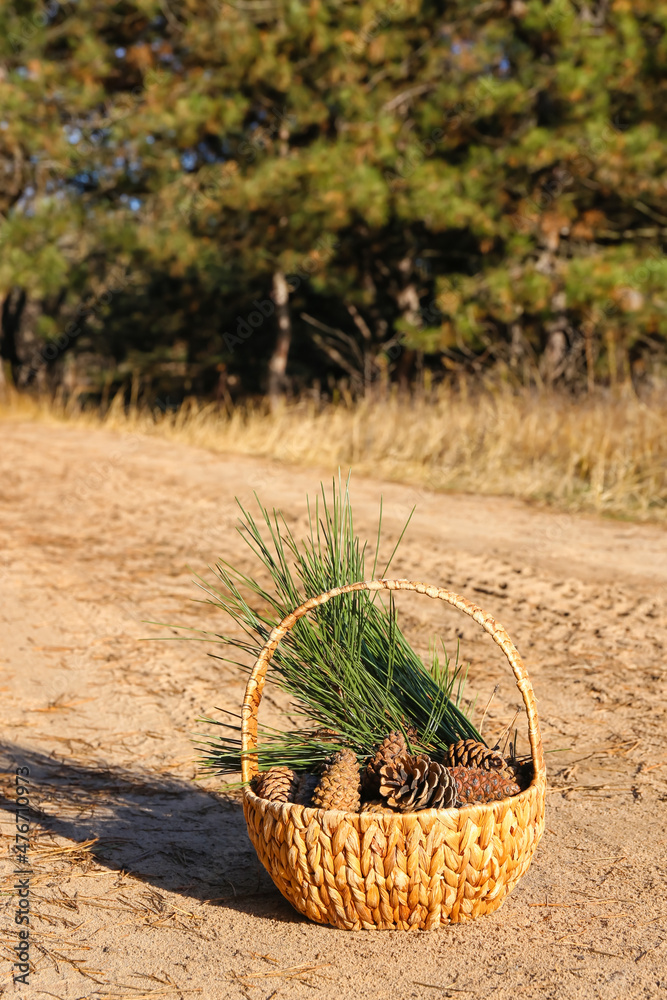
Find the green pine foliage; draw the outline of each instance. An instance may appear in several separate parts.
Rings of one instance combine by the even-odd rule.
[[[294,698],[293,716],[304,718],[304,727],[289,733],[260,728],[259,762],[261,770],[280,764],[311,770],[320,765],[341,742],[365,759],[390,730],[417,727],[420,748],[429,751],[443,749],[460,738],[479,737],[461,700],[465,678],[458,661],[452,666],[444,651],[442,661],[435,650],[427,668],[399,629],[392,601],[386,606],[375,593],[361,592],[338,596],[298,621],[276,650],[270,667],[281,688]],[[253,551],[263,576],[268,572],[273,589],[268,590],[256,579],[222,562],[216,568],[219,585],[204,585],[210,602],[230,616],[243,633],[216,636],[225,647],[221,658],[247,671],[249,658],[256,658],[274,625],[305,600],[343,584],[378,577],[381,510],[375,555],[367,569],[366,548],[355,533],[348,488],[334,482],[330,499],[323,488],[313,507],[308,504],[309,532],[304,541],[298,541],[280,513],[270,512],[259,503],[259,522],[241,506],[241,535]],[[238,726],[218,722],[228,733],[204,743],[203,766],[220,773],[239,772],[241,756]],[[316,736],[319,728],[333,729],[341,740]],[[387,576],[392,556],[379,575]],[[247,655],[239,662],[238,651]]]
[[[187,348],[187,374],[224,363],[247,392],[258,388],[276,334],[272,318],[255,330],[250,349],[238,326],[269,293],[276,270],[294,275],[290,299],[295,328],[293,377],[298,387],[326,369],[339,375],[405,367],[411,351],[426,352],[431,364],[454,368],[499,361],[518,376],[529,360],[549,379],[578,383],[638,376],[666,343],[664,178],[667,171],[667,3],[655,0],[573,3],[568,0],[504,0],[491,4],[406,0],[211,3],[207,0],[130,0],[120,3],[27,1],[0,8],[0,297],[18,286],[37,299],[56,295],[61,335],[82,305],[109,296],[68,349],[97,349],[123,363],[136,351],[147,360]],[[316,338],[306,314],[340,331],[357,345],[346,353]],[[132,279],[120,288],[108,275],[119,266]]]

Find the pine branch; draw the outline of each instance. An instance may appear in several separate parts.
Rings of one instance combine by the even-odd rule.
[[[465,676],[457,656],[452,667],[446,652],[441,662],[434,646],[427,668],[399,629],[392,597],[387,608],[378,595],[363,591],[337,597],[297,622],[276,650],[272,663],[279,686],[296,700],[296,713],[312,726],[330,729],[341,735],[337,744],[351,747],[362,759],[369,755],[390,729],[405,730],[413,724],[420,734],[419,748],[432,753],[462,738],[480,738],[461,705]],[[330,500],[323,487],[313,509],[308,503],[308,535],[299,543],[279,511],[268,511],[257,497],[260,523],[241,505],[240,535],[272,578],[273,592],[266,591],[256,580],[222,561],[215,569],[221,586],[203,585],[209,602],[223,610],[241,630],[244,636],[219,635],[217,641],[256,658],[274,625],[305,600],[338,586],[365,579],[366,544],[355,535],[348,483],[334,482]],[[332,744],[313,737],[313,728],[288,733],[262,728],[258,753],[261,769],[280,763],[307,770],[316,769],[331,752]],[[202,767],[223,773],[240,771],[241,744],[238,736],[225,735],[202,742]],[[381,508],[372,573],[377,570],[382,514]],[[397,549],[396,545],[384,571],[385,576]]]

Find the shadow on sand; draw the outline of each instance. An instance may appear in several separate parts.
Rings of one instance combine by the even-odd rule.
[[[125,871],[155,887],[255,915],[295,923],[304,919],[282,898],[259,862],[248,838],[241,803],[219,797],[190,781],[177,777],[98,763],[71,762],[5,742],[0,742],[0,772],[9,775],[13,786],[15,767],[30,768],[32,826],[41,833],[51,833],[79,843],[96,838],[90,850],[97,861],[111,870]],[[7,786],[7,794],[0,796],[0,808],[14,813],[16,805]]]

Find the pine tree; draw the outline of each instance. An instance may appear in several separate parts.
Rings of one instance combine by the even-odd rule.
[[[314,369],[327,366],[359,389],[390,368],[406,382],[419,354],[450,367],[500,359],[520,376],[534,356],[547,383],[618,382],[667,340],[663,300],[665,215],[662,209],[664,168],[666,4],[510,0],[494,5],[396,0],[343,4],[329,0],[265,4],[214,4],[207,0],[145,0],[118,4],[78,3],[4,5],[0,11],[0,297],[26,292],[43,315],[39,335],[61,353],[85,345],[129,365],[184,358],[190,376],[225,365],[251,388],[266,382],[272,354],[275,383],[305,385]],[[288,284],[287,302],[278,310],[273,290],[281,273]],[[292,335],[277,339],[281,315]]]

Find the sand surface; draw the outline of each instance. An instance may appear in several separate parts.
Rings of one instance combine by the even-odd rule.
[[[394,568],[396,575],[446,586],[474,600],[504,623],[524,657],[536,691],[546,751],[549,774],[546,832],[529,871],[495,915],[428,933],[341,931],[308,923],[283,900],[253,855],[238,802],[219,796],[213,778],[197,783],[190,733],[204,730],[197,716],[241,705],[243,680],[199,642],[147,641],[179,633],[149,621],[213,629],[225,627],[215,609],[201,603],[193,578],[221,556],[252,571],[254,564],[234,532],[236,495],[250,503],[254,489],[298,529],[304,523],[305,499],[333,469],[296,469],[264,461],[218,455],[157,439],[53,426],[5,423],[0,428],[0,654],[3,881],[0,903],[0,994],[30,998],[251,998],[255,1000],[422,998],[655,998],[667,996],[667,537],[660,528],[553,513],[504,499],[441,495],[356,477],[352,489],[359,531],[372,533],[382,493],[388,548],[413,504],[418,508]],[[499,683],[485,723],[489,736],[510,722],[521,701],[501,654],[473,622],[423,597],[402,594],[401,619],[413,643],[424,652],[435,633],[471,662],[470,687],[482,707]],[[17,988],[11,982],[17,896],[8,852],[14,832],[14,769],[29,767],[32,805],[31,984]],[[282,701],[267,689],[262,718],[276,721]]]

